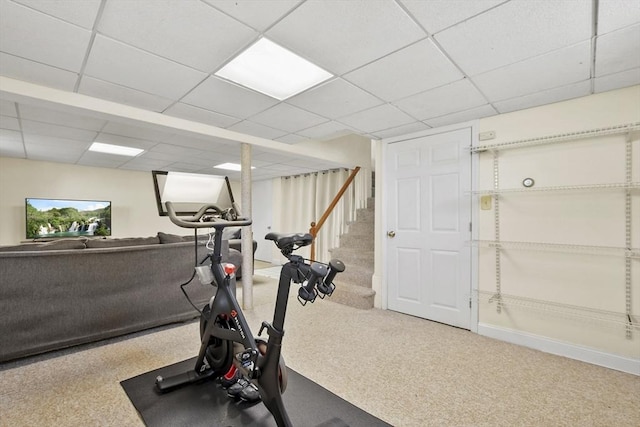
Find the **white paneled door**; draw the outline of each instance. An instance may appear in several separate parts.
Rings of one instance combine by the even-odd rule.
[[[386,190],[388,195],[387,230],[387,264],[388,308],[397,311],[467,329],[470,329],[471,263],[470,233],[471,210],[471,157],[469,149],[471,142],[471,127],[458,130],[415,138],[389,144],[387,148],[386,165]]]

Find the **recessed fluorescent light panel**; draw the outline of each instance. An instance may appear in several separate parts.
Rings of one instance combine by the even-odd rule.
[[[241,166],[240,164],[232,163],[224,163],[214,166],[213,167],[213,168],[229,170],[236,171],[241,171]],[[256,169],[252,165],[251,169]]]
[[[133,148],[131,147],[115,145],[97,142],[93,142],[89,149],[91,151],[105,153],[118,155],[129,156],[133,157],[138,155],[144,151],[143,149]]]
[[[288,98],[334,76],[310,62],[265,38],[262,38],[235,58],[216,73],[216,75],[280,100]]]

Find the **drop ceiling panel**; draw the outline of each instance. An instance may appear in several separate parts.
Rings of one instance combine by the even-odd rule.
[[[95,39],[91,54],[87,63],[85,71],[87,75],[109,82],[175,100],[181,97],[207,76],[201,72],[124,44],[115,40],[107,38],[98,34]]]
[[[9,143],[17,143],[22,144],[22,133],[14,130],[4,129],[0,129],[0,144]]]
[[[213,0],[203,0],[207,3],[259,31],[264,31],[298,4],[302,0],[271,0],[267,2],[261,1]]]
[[[26,134],[33,134],[81,141],[85,141],[92,142],[98,133],[95,131],[80,129],[35,121],[22,119],[21,121],[23,132]]]
[[[7,0],[1,0],[0,5],[0,51],[67,70],[79,72],[91,37],[91,31],[76,26]]]
[[[16,104],[13,102],[5,100],[0,100],[0,115],[13,117],[17,117],[17,115]]]
[[[425,121],[426,124],[432,127],[439,127],[459,123],[490,116],[496,115],[497,113],[493,106],[486,104],[485,105],[467,110],[446,115],[426,120]]]
[[[111,121],[103,127],[102,132],[107,134],[118,135],[125,137],[133,138],[151,141],[163,141],[168,139],[172,136],[167,133],[151,127],[137,126]]]
[[[21,119],[31,120],[68,127],[88,130],[99,131],[107,124],[106,120],[89,117],[40,107],[22,104],[20,110]]]
[[[110,144],[142,149],[147,150],[156,145],[158,143],[151,141],[147,140],[128,137],[101,132],[102,133],[98,134],[95,140],[102,143]]]
[[[8,130],[4,129],[0,129],[0,156],[12,157],[17,158],[22,158],[26,157],[24,146],[22,142],[22,136],[20,132],[16,131]]]
[[[285,103],[281,103],[251,117],[251,121],[270,126],[293,133],[299,130],[311,127],[328,121],[328,119]]]
[[[503,67],[475,76],[473,80],[482,93],[492,102],[521,96],[589,79],[591,65],[590,61],[591,53],[591,43],[587,41],[570,47],[561,49],[536,57]]]
[[[20,124],[17,118],[15,117],[0,115],[0,129],[4,129],[11,130],[20,131]]]
[[[325,117],[334,119],[373,107],[382,104],[381,100],[348,82],[342,79],[337,78],[301,94],[287,100],[286,102]]]
[[[423,123],[418,121],[418,122],[411,123],[397,127],[392,128],[374,132],[370,135],[376,139],[383,139],[398,136],[406,135],[417,132],[422,131],[429,129],[429,126]]]
[[[391,105],[386,104],[351,115],[340,119],[340,122],[344,123],[349,126],[367,133],[372,133],[381,130],[392,128],[410,123],[415,121],[413,118]]]
[[[0,52],[0,74],[4,76],[33,83],[67,91],[72,91],[78,78],[77,73],[68,71],[11,55]]]
[[[436,33],[450,26],[465,20],[497,5],[504,2],[506,0],[431,0],[427,1],[421,0],[401,0],[401,2],[426,30],[431,34]]]
[[[29,134],[24,134],[24,142],[28,149],[38,146],[47,147],[57,151],[61,149],[64,149],[82,152],[88,148],[91,142],[60,138],[54,138],[49,136]]]
[[[62,20],[88,29],[92,29],[100,6],[101,0],[83,0],[81,1],[67,0],[45,1],[39,0],[13,0],[14,2],[22,4],[30,8],[35,9],[46,14],[53,16]]]
[[[240,118],[246,118],[264,110],[278,103],[275,99],[211,76],[199,85],[181,100],[182,102],[208,110],[227,115]]]
[[[113,168],[117,168],[121,166],[131,159],[130,157],[114,155],[109,154],[86,151],[79,158],[76,163],[81,165],[98,167]]]
[[[331,72],[341,74],[363,65],[401,48],[407,44],[425,37],[426,33],[393,1],[379,1],[353,0],[351,1],[308,1],[304,3],[267,32],[267,37],[299,54]]]
[[[461,79],[463,75],[456,67],[428,38],[345,75],[344,78],[361,87],[366,88],[375,95],[389,102]]]
[[[449,114],[458,111],[462,111],[488,103],[482,95],[467,79],[464,79],[441,87],[417,94],[396,102],[394,104],[404,111],[421,120],[424,120]]]
[[[136,157],[122,165],[121,168],[125,169],[134,170],[141,170],[145,171],[154,170],[163,170],[173,162],[171,161],[166,161],[149,159]]]
[[[600,35],[640,22],[640,2],[636,0],[598,0],[598,32]]]
[[[354,133],[353,129],[341,123],[334,121],[329,121],[316,126],[299,131],[298,134],[305,137],[316,140],[327,140]]]
[[[228,127],[228,129],[236,132],[243,133],[268,139],[275,139],[284,136],[289,132],[279,129],[275,129],[249,120],[245,120]]]
[[[163,113],[166,115],[203,123],[219,127],[226,128],[240,121],[240,119],[201,108],[182,103],[177,103],[167,108]]]
[[[596,49],[598,53],[595,64],[596,76],[602,76],[627,70],[640,67],[640,23],[632,26],[600,36],[596,39]]]
[[[161,1],[149,0],[138,0],[134,1],[107,1],[99,27],[100,33],[160,56],[208,73],[212,72],[224,61],[257,37],[257,32],[206,4],[198,1],[168,0]]]
[[[504,113],[543,105],[588,95],[590,91],[590,80],[569,85],[509,100],[497,102],[493,104],[499,113]]]
[[[472,76],[534,56],[587,40],[591,37],[591,1],[557,1],[553,2],[513,0],[443,31],[435,36],[436,41],[447,51],[452,60],[461,67],[467,75]]]
[[[596,78],[594,84],[594,89],[596,93],[607,91],[640,84],[640,68],[637,68],[625,71],[620,73],[610,74],[606,76]]]
[[[87,76],[84,76],[81,80],[78,90],[79,93],[98,98],[157,112],[161,112],[174,102],[174,101],[164,97],[147,93],[134,89]]]

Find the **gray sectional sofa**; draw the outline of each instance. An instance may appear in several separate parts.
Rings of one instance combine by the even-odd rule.
[[[175,322],[186,321],[197,317],[197,313],[184,296],[179,286],[191,279],[196,261],[200,262],[208,253],[203,241],[198,240],[197,253],[192,238],[159,233],[155,237],[116,239],[67,239],[5,247],[0,247],[0,362],[84,343],[100,340]],[[201,307],[208,302],[214,291],[213,286],[200,284],[197,276],[186,288],[195,305]],[[242,256],[234,247],[239,247],[239,241],[229,241],[229,251],[223,255],[223,261],[240,265]]]

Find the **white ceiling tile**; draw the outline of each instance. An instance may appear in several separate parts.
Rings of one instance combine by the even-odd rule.
[[[452,59],[467,75],[472,76],[496,68],[520,61],[524,59],[590,39],[591,35],[591,2],[578,0],[560,1],[540,1],[512,0],[484,13],[445,30],[435,36],[436,41],[442,46]]]
[[[481,118],[493,116],[498,114],[496,110],[491,105],[487,104],[482,106],[459,112],[426,120],[425,123],[432,127],[438,127],[460,123]]]
[[[148,159],[137,157],[130,160],[121,166],[119,166],[123,169],[148,171],[149,170],[163,170],[174,161],[168,161]]]
[[[12,0],[24,5],[60,19],[88,29],[92,29],[100,6],[101,0],[58,0],[54,1],[32,0]]]
[[[375,132],[370,135],[376,139],[383,139],[398,136],[406,135],[417,132],[429,129],[429,126],[421,122],[416,122],[397,127]]]
[[[72,91],[78,78],[78,73],[68,71],[29,60],[0,52],[0,74],[7,77],[51,87],[68,91]]]
[[[207,3],[243,22],[255,29],[261,32],[265,30],[289,11],[302,0],[274,0],[258,2],[254,0],[203,0]]]
[[[295,144],[308,140],[309,138],[296,134],[289,134],[284,136],[276,138],[275,140],[279,142],[282,142],[288,144]]]
[[[134,1],[107,1],[99,26],[100,33],[155,54],[209,73],[215,70],[226,60],[258,36],[257,32],[234,19],[199,1],[167,0],[138,0]]]
[[[17,117],[17,113],[16,106],[15,102],[10,101],[6,100],[0,100],[0,115],[2,115],[12,117]]]
[[[553,103],[565,100],[579,97],[589,95],[591,90],[591,85],[590,81],[585,81],[533,94],[508,100],[497,102],[493,104],[500,114]]]
[[[67,163],[76,163],[83,154],[83,151],[70,149],[62,150],[53,150],[40,146],[33,146],[31,147],[26,147],[26,154],[29,160],[43,161]]]
[[[386,55],[410,43],[425,37],[425,33],[395,2],[387,1],[354,0],[350,1],[331,0],[327,1],[308,1],[304,3],[267,32],[267,37],[312,61],[331,72],[341,74]]]
[[[20,125],[18,119],[15,117],[0,115],[0,129],[12,130],[16,131],[20,131]]]
[[[285,103],[281,103],[251,117],[250,120],[254,122],[284,130],[290,133],[294,133],[302,129],[308,128],[328,121],[328,119]]]
[[[276,129],[257,123],[250,121],[246,120],[235,124],[229,127],[228,129],[234,131],[268,139],[275,139],[282,136],[288,132],[278,129]]]
[[[109,154],[86,151],[79,158],[76,163],[80,165],[99,167],[112,168],[117,168],[124,164],[132,158],[125,156],[113,155]]]
[[[419,42],[345,75],[344,78],[367,90],[386,101],[392,101],[448,83],[461,79],[463,76],[451,61],[429,40],[425,39]]]
[[[504,2],[506,0],[431,0],[427,1],[423,0],[401,0],[401,2],[426,30],[431,34],[436,33],[450,26],[465,20],[497,5]]]
[[[640,1],[636,0],[598,0],[598,34],[600,35],[640,22]]]
[[[346,135],[353,134],[354,130],[341,123],[334,121],[330,121],[297,132],[298,134],[311,139],[323,141]]]
[[[492,102],[516,97],[561,86],[590,78],[591,59],[591,43],[587,41],[573,46],[561,49],[487,72],[473,77],[473,81],[484,95]]]
[[[29,147],[40,146],[57,151],[61,149],[65,149],[77,151],[84,151],[90,146],[90,142],[86,141],[82,141],[41,135],[29,134],[24,134],[24,143]]]
[[[91,36],[91,31],[81,28],[7,0],[0,0],[0,51],[67,70],[74,71],[80,71]]]
[[[147,93],[137,90],[87,76],[84,76],[81,80],[78,90],[79,93],[94,97],[135,107],[157,112],[161,112],[175,101],[160,96]]]
[[[370,133],[407,124],[415,121],[413,118],[389,104],[385,104],[380,106],[351,115],[340,119],[340,122],[359,130]]]
[[[152,94],[175,100],[181,97],[205,78],[206,74],[196,70],[165,59],[97,34],[84,72],[89,76]]]
[[[275,99],[211,76],[182,99],[182,102],[222,114],[240,118],[246,118],[270,107],[278,103]]]
[[[99,131],[104,127],[107,122],[106,120],[80,115],[73,113],[64,112],[32,105],[21,104],[20,109],[20,115],[23,120],[32,120],[62,126],[95,131]]]
[[[286,102],[328,118],[337,118],[370,108],[377,105],[381,105],[382,101],[359,88],[342,79],[338,78],[289,99]]]
[[[434,89],[417,94],[398,101],[393,104],[420,120],[424,120],[479,106],[487,103],[487,101],[482,95],[466,78],[453,83]]]
[[[17,143],[22,144],[23,140],[22,139],[22,134],[18,131],[7,129],[0,129],[0,143],[4,144],[5,143]]]
[[[176,103],[163,112],[165,115],[172,116],[224,128],[228,127],[240,121],[240,119],[201,108],[182,103]]]
[[[594,84],[594,90],[596,93],[603,92],[640,84],[640,68],[635,68],[633,69],[596,78]]]
[[[595,66],[596,74],[598,77],[631,69],[640,67],[640,23],[596,38],[596,51],[597,53]]]
[[[139,126],[128,124],[112,121],[111,121],[106,124],[102,130],[103,133],[151,141],[163,141],[170,137],[168,133],[160,130],[149,125],[145,126],[142,124]]]
[[[95,131],[80,129],[35,121],[22,119],[22,129],[25,134],[32,134],[84,141],[93,141],[98,132]]]
[[[22,141],[22,136],[20,132],[11,130],[0,129],[0,156],[9,157],[25,158],[26,154],[24,149],[24,145]]]

